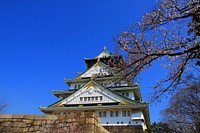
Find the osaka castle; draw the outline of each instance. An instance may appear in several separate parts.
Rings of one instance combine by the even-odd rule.
[[[150,118],[148,106],[148,102],[143,102],[140,90],[140,85],[128,82],[124,79],[119,82],[114,81],[117,74],[113,73],[112,65],[109,63],[111,59],[115,59],[116,56],[109,52],[105,49],[97,56],[93,58],[84,58],[86,65],[86,69],[84,73],[79,73],[75,78],[71,79],[64,79],[64,82],[69,86],[69,90],[53,90],[52,92],[58,99],[58,101],[46,107],[39,107],[39,109],[46,114],[52,114],[56,115],[63,114],[69,114],[78,112],[82,111],[95,112],[100,118],[100,123],[104,126],[121,126],[141,125],[144,130],[150,127]]]

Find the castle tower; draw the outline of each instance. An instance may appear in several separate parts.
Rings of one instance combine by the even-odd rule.
[[[107,51],[105,46],[103,51],[99,55],[94,58],[84,58],[87,68],[85,72],[78,74],[78,76],[73,79],[69,80],[64,78],[64,82],[69,86],[69,90],[53,90],[52,92],[57,98],[58,96],[58,101],[46,107],[39,107],[40,110],[46,114],[52,114],[56,115],[63,114],[69,114],[78,112],[83,111],[94,111],[100,118],[100,123],[104,126],[109,126],[128,125],[133,126],[138,125],[142,126],[143,129],[150,128],[150,118],[149,114],[148,103],[142,101],[142,97],[140,91],[140,86],[137,84],[129,84],[126,80],[122,80],[116,84],[114,81],[116,76],[112,70],[112,65],[109,64],[109,60],[113,62],[117,57],[111,53]]]

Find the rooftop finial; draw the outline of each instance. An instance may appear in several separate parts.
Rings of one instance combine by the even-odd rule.
[[[106,46],[104,46],[104,51],[106,51]]]

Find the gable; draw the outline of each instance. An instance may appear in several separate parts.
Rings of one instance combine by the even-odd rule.
[[[70,96],[61,101],[55,105],[54,106],[60,107],[65,105],[80,104],[85,104],[102,103],[122,103],[124,102],[123,98],[113,93],[102,86],[98,84],[94,81],[91,81],[85,85],[80,89],[78,90]]]
[[[66,104],[84,104],[99,103],[112,103],[119,102],[118,100],[112,97],[104,92],[100,89],[98,88],[90,87],[90,88],[81,93],[79,96],[73,99]]]
[[[98,62],[94,65],[84,73],[81,75],[81,78],[88,77],[92,77],[94,75],[98,76],[102,76],[111,75],[111,68],[103,63],[102,62]]]

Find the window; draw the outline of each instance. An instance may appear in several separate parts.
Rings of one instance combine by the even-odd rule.
[[[100,97],[80,97],[80,101],[96,101],[101,100],[102,101],[103,100],[103,96],[98,96]]]
[[[129,97],[129,93],[127,91],[126,96],[127,97]]]
[[[78,84],[78,89],[81,88],[80,84],[79,86]]]
[[[77,85],[75,85],[74,89],[77,89]]]
[[[103,98],[102,95],[101,97],[100,95],[100,102]]]
[[[80,97],[80,101],[83,101],[83,99],[84,98]]]
[[[99,117],[102,117],[102,112],[99,112]]]
[[[106,112],[104,110],[103,115],[103,117],[106,117]]]
[[[120,123],[123,124],[123,122]]]
[[[114,117],[114,111],[110,111],[110,117]]]
[[[121,94],[124,96],[124,93]]]
[[[105,123],[108,124],[108,122]]]
[[[129,123],[130,124],[131,124],[130,120]]]
[[[127,116],[130,116],[130,111],[127,111]]]
[[[98,97],[95,97],[95,100],[98,101]]]
[[[122,111],[122,116],[125,117],[126,117],[126,111]]]
[[[119,122],[116,123],[119,124]]]
[[[115,111],[115,116],[118,117],[119,116],[119,112],[117,111]]]

